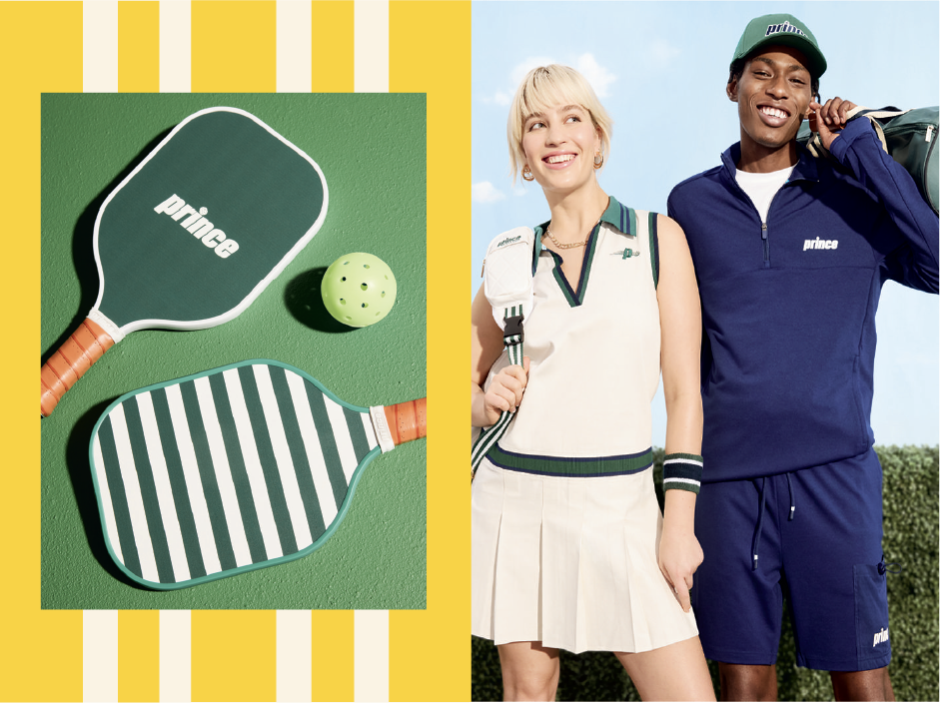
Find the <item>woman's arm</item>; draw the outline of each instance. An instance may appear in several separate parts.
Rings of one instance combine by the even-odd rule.
[[[503,334],[492,316],[492,310],[481,286],[472,304],[471,319],[472,338],[471,345],[471,400],[472,425],[476,427],[488,427],[496,422],[504,410],[514,412],[521,401],[527,380],[528,358],[524,356],[524,368],[517,365],[508,366],[497,374],[485,392],[482,387],[493,364],[501,354],[503,347]]]
[[[685,467],[689,471],[670,471],[671,480],[666,484],[664,522],[659,555],[659,565],[666,579],[672,586],[684,610],[690,610],[689,590],[693,582],[692,575],[703,560],[702,550],[694,534],[694,510],[698,487],[696,471],[700,465],[703,416],[700,386],[701,308],[693,265],[684,233],[677,223],[670,218],[660,215],[658,221],[658,237],[660,257],[660,272],[657,290],[661,330],[661,364],[667,416],[666,457],[678,457],[671,466]]]

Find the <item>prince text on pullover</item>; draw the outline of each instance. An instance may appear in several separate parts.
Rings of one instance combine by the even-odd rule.
[[[865,452],[875,440],[870,425],[876,340],[875,315],[883,283],[890,278],[920,291],[938,292],[938,220],[907,173],[883,151],[867,119],[855,119],[832,144],[831,152],[838,164],[813,157],[799,145],[799,160],[786,184],[775,194],[765,223],[734,177],[741,146],[737,143],[722,155],[722,165],[679,183],[668,198],[668,213],[684,228],[695,266],[703,308],[702,390],[704,409],[703,456],[708,464],[704,482],[766,476],[841,460]]]

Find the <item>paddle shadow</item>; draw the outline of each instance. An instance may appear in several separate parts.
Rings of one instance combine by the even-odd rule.
[[[66,451],[66,464],[87,541],[94,557],[109,575],[127,585],[143,591],[151,591],[132,580],[118,568],[107,549],[98,508],[98,503],[91,474],[89,455],[89,447],[94,426],[114,398],[98,403],[81,416],[72,429],[67,442]]]
[[[76,273],[81,285],[81,297],[74,317],[48,349],[44,351],[40,361],[42,366],[61,347],[84,320],[96,302],[100,285],[94,253],[94,229],[98,213],[108,196],[157,146],[176,126],[164,130],[154,137],[84,209],[77,219],[73,228],[72,257]]]
[[[320,267],[303,272],[290,281],[285,288],[284,299],[289,312],[301,323],[315,330],[330,333],[346,333],[358,329],[344,324],[335,319],[327,310],[323,302],[321,292],[322,281],[326,271],[327,267]]]

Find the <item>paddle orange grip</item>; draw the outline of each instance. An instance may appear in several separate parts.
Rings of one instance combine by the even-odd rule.
[[[96,361],[114,344],[113,339],[96,323],[87,317],[78,328],[69,338],[47,361],[41,368],[41,417],[48,417],[55,408],[62,397],[89,368]]]
[[[426,422],[426,398],[383,407],[395,446],[400,444],[420,438],[426,437],[427,433]]]

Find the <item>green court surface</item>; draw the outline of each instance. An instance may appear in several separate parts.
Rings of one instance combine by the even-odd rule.
[[[46,609],[419,609],[426,606],[426,440],[413,441],[377,458],[366,468],[343,523],[322,548],[299,560],[182,590],[158,593],[135,585],[116,568],[106,550],[89,467],[88,444],[96,421],[112,400],[129,391],[247,359],[274,359],[304,370],[345,401],[362,406],[392,404],[426,395],[425,281],[426,103],[424,95],[185,94],[107,95],[47,94],[42,99],[41,361],[45,360],[75,329],[95,303],[99,283],[92,247],[95,217],[106,196],[174,126],[190,114],[207,107],[228,106],[249,111],[308,154],[324,172],[330,193],[326,220],[316,236],[240,317],[216,328],[186,332],[147,330],[131,333],[98,361],[42,422],[41,606]],[[320,300],[319,283],[328,265],[349,252],[369,252],[388,262],[398,282],[398,297],[391,314],[376,325],[359,329],[345,328],[330,317]]]

